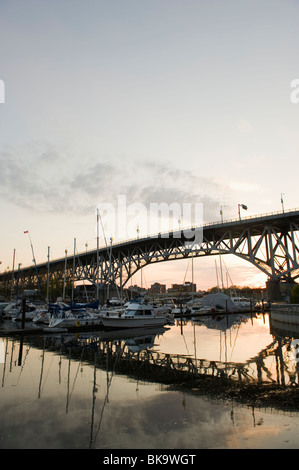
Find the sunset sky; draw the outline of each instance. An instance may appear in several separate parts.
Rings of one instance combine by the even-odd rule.
[[[117,208],[117,196],[125,195],[128,204],[177,203],[203,203],[203,222],[219,221],[221,205],[225,219],[238,218],[238,203],[246,204],[249,210],[241,212],[244,217],[281,210],[281,193],[286,210],[298,207],[299,104],[291,101],[291,82],[299,77],[298,51],[299,37],[298,21],[299,3],[294,0],[212,0],[84,0],[14,0],[1,0],[0,5],[0,78],[5,86],[5,102],[0,104],[0,206],[1,220],[0,271],[11,268],[14,248],[16,252],[15,266],[32,264],[32,255],[26,231],[30,232],[37,262],[45,262],[49,245],[52,258],[63,257],[65,248],[72,252],[75,237],[78,251],[96,248],[96,207],[107,202]],[[150,266],[143,271],[148,287],[155,281],[169,285],[192,277],[188,260]],[[264,286],[266,278],[252,266],[232,257],[224,257],[233,284]],[[199,288],[205,289],[216,285],[215,258],[195,259],[195,280]],[[140,234],[145,235],[148,228],[140,221]],[[105,235],[109,240],[111,229],[106,223]]]

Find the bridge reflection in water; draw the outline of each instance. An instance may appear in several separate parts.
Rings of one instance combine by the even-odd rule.
[[[1,447],[76,448],[132,448],[139,445],[143,448],[176,448],[185,443],[185,448],[230,447],[243,440],[250,449],[260,445],[261,436],[268,435],[268,439],[273,439],[271,423],[282,432],[288,422],[293,430],[293,442],[297,443],[299,401],[298,397],[298,368],[293,356],[292,340],[299,336],[285,326],[269,322],[269,316],[260,314],[254,317],[230,315],[212,323],[212,319],[205,325],[188,321],[181,327],[180,322],[168,329],[138,331],[108,332],[79,332],[75,334],[32,335],[0,338],[4,342],[5,360],[0,366],[1,376]],[[221,339],[222,345],[226,334],[228,358],[234,358],[235,362],[213,359],[220,357],[218,347]],[[264,405],[270,407],[271,419],[266,421],[267,426],[260,428],[264,415]],[[285,406],[285,395],[292,396],[292,406]],[[278,391],[276,403],[268,399],[273,391]],[[262,431],[255,433],[255,442],[251,430],[252,424]],[[198,347],[191,352],[194,336]],[[281,435],[281,439],[289,439],[291,433]],[[276,411],[283,410],[283,421]],[[231,356],[230,341],[235,352]],[[287,419],[285,410],[292,412]],[[274,441],[278,448],[282,441]],[[244,389],[251,393],[238,393]],[[185,351],[189,354],[172,354]]]
[[[109,332],[101,332],[36,336],[24,340],[33,346],[61,354],[74,360],[79,360],[102,369],[128,375],[139,379],[168,384],[192,384],[200,379],[213,378],[213,386],[216,390],[217,386],[226,379],[240,385],[257,384],[261,386],[270,384],[288,387],[298,385],[299,369],[296,359],[296,351],[293,341],[299,334],[293,330],[291,325],[283,327],[281,323],[277,325],[273,321],[270,325],[270,332],[274,340],[253,357],[243,362],[236,362],[212,360],[191,355],[164,353],[154,349],[155,340],[167,333],[168,328],[151,329],[128,330]],[[250,316],[243,317],[242,321],[246,322],[250,320]],[[238,318],[238,315],[230,315],[230,318]],[[179,325],[171,327],[178,329]],[[22,353],[21,348],[19,358]]]

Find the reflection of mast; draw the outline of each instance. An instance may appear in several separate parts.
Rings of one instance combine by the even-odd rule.
[[[71,361],[69,356],[68,367],[68,371],[67,388],[67,392],[66,409],[66,413],[68,413],[69,399],[69,391],[70,375],[70,365]]]
[[[58,371],[59,375],[58,374],[59,384],[61,384],[61,366],[62,362],[61,355],[61,350],[60,348],[59,362],[58,366],[59,365]]]
[[[6,365],[6,361],[8,345],[8,337],[6,340],[6,344],[4,356],[3,374],[2,379],[2,388],[4,387],[5,377]]]
[[[94,377],[92,395],[92,413],[91,420],[90,437],[89,448],[91,448],[93,439],[93,433],[94,421],[94,417],[95,405],[97,388],[96,385],[96,365],[97,353],[95,353],[94,368]]]
[[[40,398],[41,394],[41,388],[43,372],[44,364],[45,348],[45,342],[44,344],[42,358],[42,364],[40,378],[39,387],[38,398]]]
[[[90,440],[90,448],[92,448],[96,441],[101,428],[102,421],[105,408],[107,403],[109,403],[108,395],[114,373],[115,367],[118,359],[122,356],[124,349],[125,345],[119,349],[117,354],[115,358],[114,365],[111,375],[110,379],[109,377],[108,370],[108,361],[106,362],[107,374],[107,388],[105,397],[100,416],[100,418],[96,434],[92,443],[92,437]],[[108,356],[109,343],[107,340],[106,345],[106,361]]]
[[[72,389],[70,392],[70,374],[71,356],[69,359],[68,373],[67,390],[67,398],[66,409],[66,413],[68,413],[69,403],[70,405],[72,395],[74,390],[75,385],[80,367],[81,365],[84,352],[84,348],[82,348],[81,357],[80,361],[79,361],[76,373],[74,379]]]

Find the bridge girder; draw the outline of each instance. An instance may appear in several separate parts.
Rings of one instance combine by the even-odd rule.
[[[268,276],[270,280],[277,281],[281,280],[293,281],[299,277],[299,211],[253,218],[230,222],[207,225],[202,227],[202,242],[191,249],[182,230],[179,234],[172,233],[121,243],[105,248],[82,253],[75,256],[69,256],[67,260],[63,259],[51,261],[49,265],[51,276],[55,275],[63,279],[65,265],[67,269],[67,278],[77,281],[88,281],[95,285],[99,284],[100,288],[113,284],[124,287],[130,278],[140,269],[150,264],[193,257],[200,257],[223,254],[232,254],[251,263]],[[34,266],[20,270],[17,274],[19,284],[24,288],[38,283]],[[44,263],[37,266],[41,284],[46,283],[48,264]],[[11,281],[11,273],[1,273],[0,278],[0,283]],[[99,263],[96,261],[99,254]]]

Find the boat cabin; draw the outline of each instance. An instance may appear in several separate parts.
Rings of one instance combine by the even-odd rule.
[[[154,312],[152,308],[151,307],[144,304],[130,304],[127,308],[123,315],[125,318],[141,316],[146,316],[144,315],[150,316],[154,316]]]

